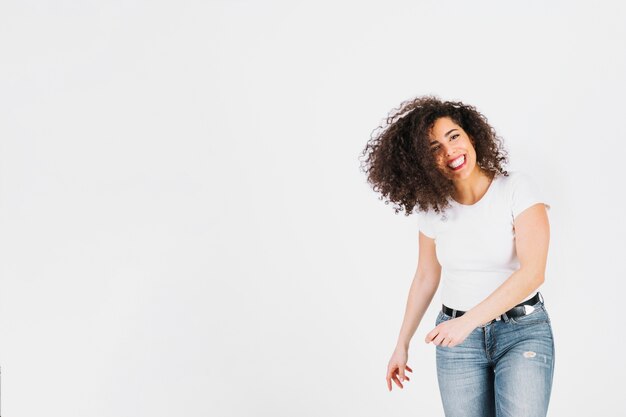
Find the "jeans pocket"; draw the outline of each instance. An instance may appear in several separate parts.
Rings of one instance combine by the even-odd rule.
[[[511,323],[519,325],[529,325],[536,324],[545,323],[549,322],[549,317],[547,311],[542,303],[539,303],[533,306],[534,310],[528,314],[522,316],[514,317],[510,317],[509,319]]]
[[[436,319],[435,326],[439,325],[440,323],[448,320],[452,318],[451,317],[443,313],[444,312],[440,310],[438,314]]]

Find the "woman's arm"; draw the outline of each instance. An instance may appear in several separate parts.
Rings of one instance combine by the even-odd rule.
[[[441,274],[441,266],[437,260],[434,239],[430,238],[419,232],[419,253],[417,269],[412,282],[409,292],[403,321],[397,343],[397,347],[408,349],[410,341],[423,317],[435,294],[439,285]]]
[[[509,278],[484,300],[459,318],[467,321],[476,327],[490,321],[518,304],[535,290],[544,282],[547,259],[550,232],[547,211],[543,203],[538,203],[526,209],[514,219],[515,239],[516,250],[520,263],[520,269],[514,272]]]
[[[420,231],[419,236],[419,255],[418,264],[409,293],[403,321],[397,344],[388,365],[386,378],[388,390],[392,390],[392,381],[401,388],[403,388],[402,382],[410,380],[405,374],[405,370],[412,371],[407,365],[409,343],[416,330],[438,287],[441,274],[441,266],[436,257],[434,240],[426,236]]]

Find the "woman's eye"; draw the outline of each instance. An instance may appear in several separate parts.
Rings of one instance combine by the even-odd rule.
[[[439,148],[438,144],[437,146],[435,146],[431,147],[431,152],[434,152],[438,150]]]
[[[456,134],[452,136],[451,139],[453,140],[457,138],[457,137],[461,135],[458,134]]]

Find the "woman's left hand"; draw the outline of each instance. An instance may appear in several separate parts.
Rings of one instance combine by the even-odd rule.
[[[463,342],[476,327],[474,324],[470,323],[462,316],[461,317],[453,318],[442,322],[438,325],[426,335],[425,342],[428,343],[432,342],[436,345],[440,345],[446,347],[453,347]]]

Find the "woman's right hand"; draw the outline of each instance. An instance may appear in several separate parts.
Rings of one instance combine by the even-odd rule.
[[[387,381],[388,390],[391,391],[392,387],[391,381],[393,380],[400,388],[403,388],[401,381],[411,381],[405,374],[405,367],[408,372],[412,372],[412,369],[406,364],[408,359],[408,355],[407,350],[401,347],[397,347],[394,352],[389,362],[388,366],[386,379]]]

